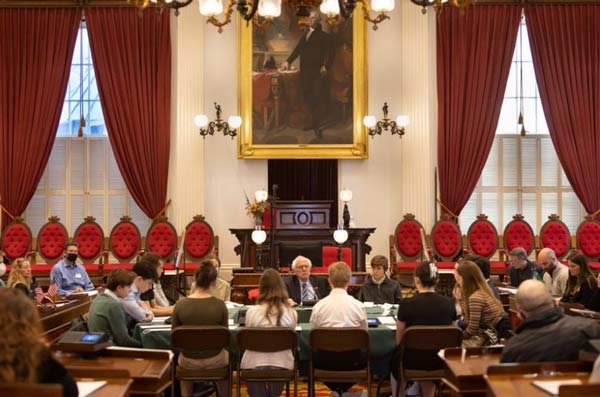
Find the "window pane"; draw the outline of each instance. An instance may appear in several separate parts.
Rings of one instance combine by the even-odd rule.
[[[558,170],[559,164],[556,152],[550,138],[543,138],[541,142],[541,182],[542,186],[556,187],[559,183],[558,178]]]
[[[470,225],[475,221],[478,214],[477,207],[477,198],[476,194],[473,194],[461,212],[459,219],[459,225],[463,234],[466,234]]]
[[[486,164],[482,172],[481,179],[481,184],[484,186],[497,186],[498,182],[498,147],[497,140],[494,140]]]
[[[551,214],[558,214],[559,209],[558,206],[558,195],[555,191],[551,193],[542,193],[541,197],[542,199],[542,205],[541,214],[542,224],[546,222]]]
[[[517,98],[505,98],[502,106],[497,129],[497,134],[514,134],[518,133],[517,125],[518,119],[517,102]]]
[[[85,205],[86,201],[86,196],[82,195],[71,195],[71,203],[70,214],[68,221],[65,218],[65,224],[70,231],[71,237],[79,225],[84,222],[86,215]],[[69,229],[69,223],[71,226]]]
[[[41,195],[34,195],[27,208],[25,214],[25,218],[29,227],[30,227],[33,236],[37,236],[38,232],[42,225],[46,223],[47,219],[45,205],[45,196]]]
[[[89,189],[92,191],[104,191],[105,172],[105,155],[106,141],[103,139],[95,139],[89,141],[90,158]]]
[[[520,144],[521,142],[521,174],[522,186],[536,186],[537,184],[536,170],[537,166],[537,139],[527,138],[522,138]]]
[[[562,214],[561,219],[567,226],[572,234],[575,234],[580,223],[582,219],[582,207],[579,200],[574,192],[564,192],[562,195]]]
[[[489,221],[496,225],[498,224],[498,193],[482,193],[482,212],[488,216]]]
[[[62,139],[56,139],[48,163],[48,182],[50,190],[66,190],[66,167],[67,163],[66,152],[66,140]]]
[[[84,184],[85,182],[86,157],[85,152],[85,142],[82,140],[70,140],[71,157],[70,159],[71,181],[71,190],[82,193],[86,188]]]
[[[537,134],[536,121],[536,115],[535,98],[523,98],[523,119],[527,133],[532,134]]]
[[[504,230],[504,229],[509,222],[512,221],[512,217],[518,212],[518,194],[515,192],[504,192],[502,197],[503,211],[503,218],[500,230]]]
[[[526,221],[530,224],[534,232],[538,230],[538,224],[537,220],[538,216],[537,205],[537,193],[522,193],[522,209],[521,213],[524,217]]]
[[[507,137],[502,139],[503,179],[503,186],[517,186],[519,169],[518,168],[518,161],[517,157],[518,151],[518,138],[511,138]]]

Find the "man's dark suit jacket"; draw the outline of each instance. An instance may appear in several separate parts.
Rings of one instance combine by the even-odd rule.
[[[309,276],[309,281],[319,300],[329,295],[330,291],[330,287],[326,277]],[[297,303],[300,304],[301,302],[301,286],[298,277],[295,275],[291,277],[284,278],[289,297]]]

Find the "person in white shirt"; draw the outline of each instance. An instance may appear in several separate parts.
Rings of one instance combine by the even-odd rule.
[[[543,280],[549,292],[554,296],[563,296],[566,288],[569,276],[569,272],[568,267],[559,262],[554,251],[550,248],[544,248],[539,252],[537,260],[539,265],[543,268],[544,271]]]
[[[246,327],[284,327],[295,330],[297,322],[297,314],[295,310],[288,306],[288,295],[284,284],[278,272],[273,269],[268,269],[263,272],[259,282],[259,294],[256,306],[251,307],[246,314]],[[244,352],[241,363],[241,369],[256,369],[260,370],[281,369],[293,370],[294,366],[294,358],[291,350],[287,350],[270,353],[265,353],[248,350]],[[248,382],[248,392],[251,397],[278,397],[281,393],[285,384],[281,382]]]
[[[153,320],[154,316],[151,310],[142,303],[140,295],[152,288],[155,271],[150,264],[144,261],[138,261],[134,266],[132,270],[136,276],[133,283],[131,285],[131,291],[126,297],[119,299],[129,320],[129,325],[134,325],[139,322],[148,322]]]
[[[329,295],[321,300],[315,305],[310,319],[310,323],[313,329],[320,327],[324,328],[355,327],[368,330],[365,308],[362,303],[347,293],[347,289],[350,282],[351,272],[347,264],[343,262],[336,262],[328,268],[329,282],[332,288]],[[318,352],[315,367],[326,370],[353,370],[365,367],[366,359],[360,352],[344,352],[340,353],[330,352]],[[341,395],[353,386],[353,383],[326,383],[327,387]]]

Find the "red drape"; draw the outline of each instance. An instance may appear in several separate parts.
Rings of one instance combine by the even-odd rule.
[[[575,192],[588,212],[592,213],[600,209],[600,185],[599,181],[600,169],[600,5],[542,5],[525,7],[525,11],[534,66],[542,104],[552,140],[562,166]]]
[[[81,15],[78,9],[0,8],[0,196],[4,207],[15,216],[20,216],[33,196],[42,176],[53,146],[59,122],[70,71],[70,67]],[[4,213],[2,225],[6,226],[9,219]]]
[[[87,8],[85,12],[94,66],[96,73],[102,107],[110,141],[119,168],[130,193],[136,202],[146,215],[153,218],[159,214],[165,205],[167,190],[170,138],[171,51],[169,17],[169,12],[158,13],[153,10],[140,11],[134,8]]]
[[[437,71],[438,93],[438,158],[440,197],[442,203],[452,214],[459,215],[472,193],[485,164],[494,139],[515,45],[522,8],[518,6],[495,6],[477,5],[462,12],[455,8],[446,6],[437,21]]]

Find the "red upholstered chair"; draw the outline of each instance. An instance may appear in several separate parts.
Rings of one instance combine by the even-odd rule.
[[[312,267],[313,273],[327,273],[329,266],[333,263],[338,261],[338,246],[327,246],[323,245],[322,248],[322,267]],[[345,262],[352,270],[352,251],[351,247],[342,247],[342,261]]]
[[[174,255],[178,247],[178,235],[173,225],[169,222],[167,216],[161,216],[154,221],[147,232],[145,251],[157,254],[166,262],[174,258]],[[173,263],[165,263],[165,270],[173,270]]]
[[[93,263],[104,253],[104,233],[100,225],[94,221],[96,220],[92,215],[85,218],[83,223],[79,225],[74,234],[73,239],[78,245],[78,253],[83,262],[86,269],[89,274],[94,273],[101,273],[102,270],[100,266]]]
[[[505,252],[503,252],[507,257],[509,252],[515,248],[521,247],[526,251],[528,256],[535,248],[534,233],[530,225],[526,222],[521,214],[517,214],[513,216],[513,221],[509,222],[506,226],[503,233],[504,247]]]
[[[542,227],[540,231],[540,243],[542,248],[551,248],[555,252],[558,259],[562,259],[571,251],[571,235],[567,226],[561,221],[559,216],[555,214],[551,214],[548,218],[549,219]]]
[[[64,251],[64,247],[68,240],[68,234],[67,230],[63,224],[59,222],[60,218],[53,216],[48,219],[49,221],[40,228],[37,239],[37,251],[47,264],[52,265],[60,260]]]
[[[590,216],[586,216],[585,220],[578,227],[576,234],[576,244],[577,250],[587,257],[590,262],[591,267],[598,271],[600,268],[600,263],[598,263],[600,256],[600,222]]]
[[[393,236],[390,236],[390,262],[397,265],[392,267],[392,271],[401,274],[413,274],[416,267],[423,258],[423,248],[421,237],[421,230],[424,236],[424,229],[420,222],[418,222],[413,214],[408,213],[404,215],[403,220],[397,225]],[[397,261],[396,253],[401,256],[401,262]]]
[[[498,233],[496,227],[490,222],[485,214],[481,214],[477,216],[477,220],[470,225],[467,235],[468,249],[469,253],[481,256],[490,259],[496,252],[498,248]],[[506,264],[502,261],[491,261],[491,274],[506,274]]]
[[[213,229],[205,220],[204,215],[196,215],[190,223],[186,226],[185,231],[184,251],[185,257],[183,261],[183,269],[186,274],[192,274],[199,265],[200,261],[208,255],[214,253],[218,244],[218,237],[214,235]]]
[[[31,254],[32,236],[30,228],[23,222],[23,218],[17,217],[14,221],[7,226],[2,233],[1,241],[2,239],[1,247],[5,254],[11,261],[18,258],[27,256]]]
[[[141,247],[141,237],[140,232],[137,226],[131,222],[130,216],[123,216],[120,220],[112,229],[109,238],[109,250],[112,256],[119,262],[115,264],[109,263],[105,263],[103,267],[106,274],[115,268],[124,268],[130,270],[133,266],[132,262],[137,255],[139,255]]]
[[[462,237],[460,229],[457,223],[452,220],[446,215],[442,215],[442,218],[433,227],[431,233],[431,243],[434,255],[442,262],[448,263],[448,266],[441,263],[436,264],[441,269],[450,268],[454,268],[454,258],[462,253]]]

